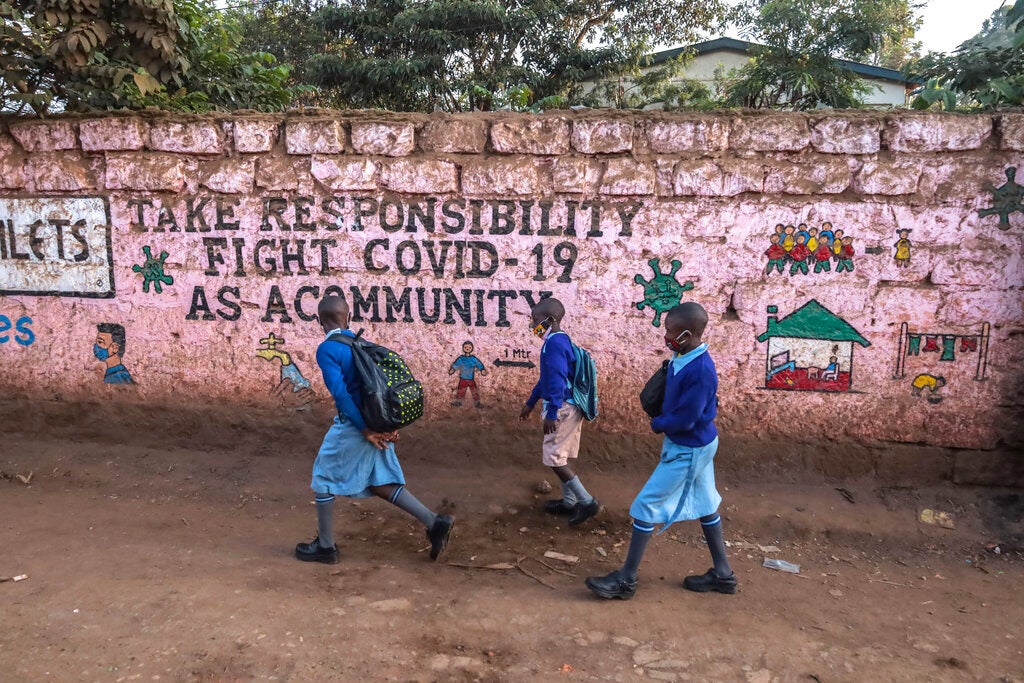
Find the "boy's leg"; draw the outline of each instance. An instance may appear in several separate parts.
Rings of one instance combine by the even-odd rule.
[[[333,536],[333,509],[334,495],[327,493],[315,493],[316,500],[318,527],[318,534],[316,539],[309,543],[301,543],[297,544],[295,553],[297,558],[304,561],[314,561],[332,564],[338,562],[338,551]]]
[[[436,559],[448,544],[451,530],[454,525],[454,518],[449,515],[436,514],[424,505],[406,489],[404,485],[392,484],[388,485],[370,487],[370,491],[375,495],[386,500],[419,520],[426,528],[428,538],[431,542],[431,559]]]
[[[698,592],[708,592],[713,591],[730,594],[735,593],[737,585],[736,579],[727,559],[720,514],[716,513],[701,518],[701,524],[713,561],[714,567],[703,575],[686,577],[684,581],[684,587],[690,590]]]
[[[573,469],[568,463],[570,458],[578,455],[583,418],[582,411],[569,403],[559,409],[557,431],[544,437],[543,463],[551,468],[563,484],[563,490],[568,490],[574,496],[576,501],[570,513],[569,525],[574,526],[580,524],[594,516],[600,509],[600,504],[586,489]]]

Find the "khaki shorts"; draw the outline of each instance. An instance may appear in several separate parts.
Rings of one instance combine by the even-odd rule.
[[[558,423],[556,431],[544,436],[542,461],[545,466],[554,467],[559,467],[567,465],[570,458],[574,459],[578,457],[582,427],[585,418],[581,410],[574,405],[565,402],[557,413]]]

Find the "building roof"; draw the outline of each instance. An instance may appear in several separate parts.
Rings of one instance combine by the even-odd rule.
[[[830,311],[813,298],[789,315],[780,320],[773,316],[768,317],[767,330],[756,339],[761,343],[773,337],[784,337],[834,341],[855,342],[864,347],[870,346],[870,342],[861,335],[847,322]],[[776,313],[776,307],[770,306],[769,313]]]
[[[752,48],[765,47],[761,44],[730,38],[720,38],[698,43],[687,46],[662,51],[651,54],[652,64],[659,64],[691,52],[701,55],[721,51],[728,51],[749,54]],[[864,64],[847,60],[836,59],[836,62],[843,67],[865,77],[876,78],[903,83],[918,83],[920,79],[908,78],[902,71]]]

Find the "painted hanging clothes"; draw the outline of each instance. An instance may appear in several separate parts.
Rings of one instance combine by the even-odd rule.
[[[907,356],[916,356],[920,354],[921,344],[921,335],[915,334],[908,334],[908,343],[906,353]]]
[[[940,351],[939,342],[939,335],[925,335],[925,344],[923,351],[927,353],[932,352],[936,353]]]
[[[955,347],[957,338],[956,335],[942,335],[942,354],[939,360],[942,361],[951,362],[955,361]]]
[[[961,337],[960,351],[961,353],[972,352],[977,352],[978,344],[978,339],[975,337]]]

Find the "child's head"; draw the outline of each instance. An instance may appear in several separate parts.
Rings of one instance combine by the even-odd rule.
[[[841,240],[844,233],[845,232],[841,229],[837,229],[834,231],[835,237],[837,240]]]
[[[844,245],[848,245],[852,243],[852,237],[848,236],[844,237],[842,241]]]
[[[940,388],[946,385],[946,379],[942,376],[935,376],[936,384],[936,389]]]
[[[833,226],[831,222],[823,222],[822,226],[822,230],[825,231],[831,231]]]
[[[800,223],[798,227],[799,230],[802,231],[807,231],[807,225],[804,223]]]
[[[818,233],[818,228],[814,227],[810,227],[808,233],[812,236],[816,236]]]
[[[785,228],[784,224],[780,223],[775,226],[775,233],[780,235],[784,232]]]
[[[791,235],[795,232],[795,228],[794,226],[790,224],[785,227],[785,234],[790,235]]]
[[[806,238],[804,234],[801,234],[797,235],[796,240],[798,244],[803,244],[806,242]]]
[[[531,310],[531,326],[535,334],[539,337],[544,338],[549,330],[559,330],[561,322],[565,314],[565,309],[562,303],[558,300],[551,297],[543,299],[534,306]]]
[[[778,234],[772,234],[770,237],[770,242],[773,244],[778,244],[780,240]]]
[[[669,349],[679,353],[685,353],[691,351],[702,343],[702,336],[708,321],[708,315],[704,308],[695,302],[685,302],[671,308],[665,318],[665,326],[666,330],[665,341]]]
[[[464,355],[472,355],[475,347],[472,342],[467,340],[468,341],[463,342],[462,346],[462,350]]]
[[[348,305],[343,296],[331,294],[324,297],[318,304],[318,318],[322,328],[325,333],[338,328],[347,329],[350,317]]]
[[[901,229],[897,231],[898,236],[902,239],[906,239],[908,238],[911,231],[908,229]]]

